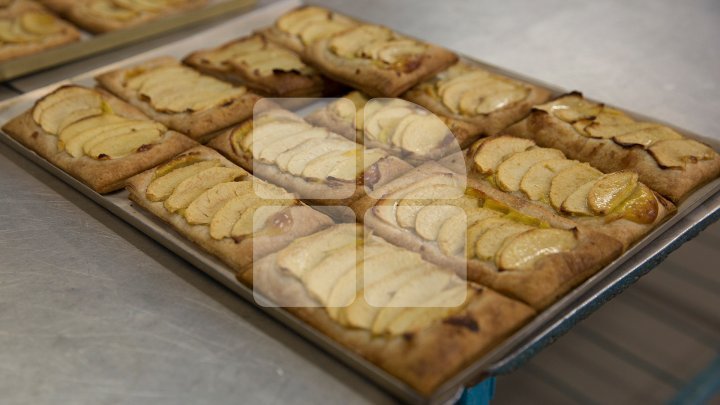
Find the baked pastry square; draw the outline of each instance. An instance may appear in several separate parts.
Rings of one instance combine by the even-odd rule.
[[[410,250],[419,252],[429,261],[467,275],[467,279],[487,286],[539,309],[547,306],[609,263],[621,254],[623,245],[614,238],[567,221],[547,220],[532,215],[521,201],[498,194],[490,196],[475,188],[466,187],[466,177],[434,162],[429,162],[373,191],[373,193],[353,203],[352,208],[368,227],[386,240]]]
[[[502,135],[481,139],[468,149],[464,161],[454,162],[455,156],[440,162],[462,173],[468,173],[468,184],[494,199],[515,199],[514,205],[523,206],[524,211],[549,222],[568,221],[609,235],[621,242],[626,249],[675,211],[675,206],[640,181],[637,173],[627,170],[605,174],[588,164],[569,159],[558,149],[538,147],[533,140]]]
[[[3,125],[3,131],[54,165],[86,184],[98,193],[106,193],[122,188],[127,178],[156,165],[197,144],[182,134],[167,129],[163,124],[152,121],[138,109],[103,91],[72,85],[59,88],[37,101],[34,107]]]
[[[294,192],[316,205],[343,206],[364,194],[364,187],[372,189],[385,183],[410,169],[410,165],[378,149],[367,149],[327,129],[311,125],[295,114],[279,108],[269,108],[255,114],[254,118],[212,140],[208,145],[220,151],[231,160],[252,172],[257,176]]]
[[[205,141],[217,134],[221,130],[243,121],[252,115],[254,103],[261,97],[250,92],[243,86],[235,86],[212,77],[199,73],[170,57],[161,57],[130,67],[116,70],[102,74],[96,78],[102,86],[129,103],[136,106],[152,118],[199,141]]]
[[[536,106],[527,118],[509,128],[507,133],[533,139],[540,146],[560,149],[570,158],[586,162],[606,173],[624,170],[630,170],[638,173],[640,181],[674,202],[678,202],[692,191],[720,175],[720,155],[708,145],[687,137],[668,127],[657,123],[637,121],[620,110],[584,99],[581,93],[574,92],[542,105]]]
[[[376,25],[362,24],[315,41],[307,48],[305,58],[327,76],[376,97],[396,97],[421,81],[448,67],[457,61],[457,56],[448,50],[401,35],[388,28]]]
[[[37,53],[47,49],[57,47],[80,39],[80,33],[75,27],[55,16],[39,4],[24,0],[11,1],[6,7],[0,7],[0,62],[23,56]]]
[[[458,372],[462,367],[486,353],[530,319],[535,313],[531,308],[475,283],[468,283],[451,272],[424,261],[419,254],[396,247],[373,235],[363,235],[361,227],[355,224],[341,224],[299,239],[280,251],[260,260],[239,276],[241,281],[253,284],[254,291],[286,305],[287,310],[336,341],[404,381],[419,392],[429,395],[443,382]]]
[[[462,134],[460,145],[464,148],[479,137],[495,135],[503,129],[528,115],[533,105],[540,104],[548,100],[551,94],[549,90],[490,72],[469,62],[461,61],[430,79],[417,85],[405,93],[402,97],[417,104],[446,119],[447,124],[454,133]]]
[[[280,97],[317,97],[333,94],[340,89],[340,85],[325,78],[315,69],[302,61],[297,53],[270,41],[260,34],[255,34],[226,43],[216,48],[194,52],[184,59],[185,63],[202,72],[238,84],[242,84],[262,95]]]
[[[177,156],[168,162],[131,178],[128,182],[129,198],[149,212],[166,222],[178,232],[220,259],[236,271],[258,258],[280,249],[299,237],[315,232],[333,224],[329,217],[302,204],[291,194],[281,188],[254,178],[245,170],[233,164],[213,150],[202,146],[197,146]]]
[[[303,6],[283,14],[272,26],[259,31],[262,35],[274,42],[282,45],[303,56],[308,46],[319,40],[357,25],[358,22],[348,17],[317,6]]]
[[[187,11],[204,6],[208,0],[154,0],[150,1],[142,0],[40,0],[47,6],[86,30],[95,33],[102,33],[132,27],[169,15]]]

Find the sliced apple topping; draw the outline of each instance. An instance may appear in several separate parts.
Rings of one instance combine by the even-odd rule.
[[[426,45],[410,39],[398,36],[389,29],[384,27],[373,25],[361,25],[337,34],[330,40],[329,49],[338,56],[346,58],[363,58],[373,60],[394,67],[399,66],[406,60],[414,55],[418,55],[425,51]]]
[[[88,148],[83,147],[87,155],[96,159],[118,159],[136,152],[142,147],[156,143],[161,139],[162,132],[156,128],[149,128],[126,133],[110,138],[105,139]]]
[[[327,138],[329,139],[315,140],[306,142],[307,148],[296,148],[297,153],[293,153],[286,166],[281,168],[291,174],[298,176],[302,175],[305,168],[311,161],[324,155],[330,153],[351,151],[356,149],[357,145],[344,139],[337,139]]]
[[[453,138],[452,134],[446,124],[436,116],[432,114],[419,114],[407,117],[398,125],[395,133],[392,138],[393,144],[400,147],[405,151],[419,155],[424,155],[428,154]]]
[[[349,58],[359,57],[364,48],[378,41],[388,41],[394,36],[390,29],[384,27],[373,25],[362,25],[335,36],[330,42],[330,49],[339,56]]]
[[[454,185],[442,184],[432,184],[425,187],[416,188],[403,196],[402,200],[398,203],[396,212],[397,222],[400,226],[407,228],[414,228],[417,214],[422,208],[436,200],[448,200],[458,198],[464,195],[463,189]]]
[[[669,128],[656,125],[640,130],[612,136],[613,140],[620,145],[627,146],[640,145],[646,148],[650,147],[653,144],[663,140],[682,139],[682,135]]]
[[[177,186],[179,184],[186,179],[194,175],[212,167],[221,166],[220,160],[214,159],[212,160],[200,161],[189,165],[176,168],[150,182],[146,190],[146,197],[152,202],[163,201],[170,196]]]
[[[288,199],[271,200],[265,199],[259,199],[259,204],[254,205],[244,210],[232,226],[229,236],[235,238],[248,236],[258,232],[266,227],[269,219],[282,212],[288,207],[296,204],[296,200]],[[212,231],[212,221],[211,223],[211,233]]]
[[[528,196],[532,201],[542,201],[549,202],[549,194],[552,180],[557,173],[571,166],[579,164],[579,162],[562,158],[564,159],[552,159],[535,163],[525,174],[521,180],[520,185],[520,190]]]
[[[573,94],[533,108],[543,110],[566,122],[572,123],[577,121],[589,119],[591,120],[598,116],[603,111],[603,105],[585,100],[581,95]]]
[[[593,187],[589,191],[587,195],[587,203],[589,207],[595,214],[606,215],[612,211],[632,194],[636,188],[638,183],[638,173],[626,171],[621,171],[604,175],[594,183]]]
[[[275,162],[279,155],[290,150],[312,139],[326,139],[329,135],[327,130],[320,128],[308,128],[291,124],[281,125],[269,125],[260,126],[253,136],[258,140],[252,144],[254,158],[270,163]],[[270,132],[271,128],[275,131]]]
[[[238,167],[224,167],[213,167],[195,174],[179,183],[168,198],[164,202],[164,206],[168,211],[173,212],[186,208],[199,197],[208,190],[221,183],[227,183],[247,175],[246,171]]]
[[[67,149],[70,154],[77,156],[75,148],[81,146],[83,152],[89,156],[96,158],[101,153],[96,146],[103,144],[108,145],[115,145],[115,148],[122,148],[123,144],[133,143],[132,139],[148,138],[157,140],[160,136],[166,132],[166,128],[161,124],[150,121],[142,120],[125,120],[120,124],[108,126],[101,131],[90,130],[71,139],[67,144]],[[82,141],[82,145],[78,144]]]
[[[693,164],[703,160],[709,160],[717,157],[717,153],[713,149],[706,145],[697,141],[688,139],[671,139],[659,141],[651,145],[648,150],[659,165],[664,168],[678,168],[683,169],[689,164]]]
[[[34,107],[32,113],[33,120],[47,132],[51,134],[57,134],[63,129],[80,120],[97,115],[101,115],[104,111],[102,97],[95,91],[75,86],[61,88],[38,101]],[[74,121],[71,122],[66,119],[72,114]]]
[[[413,183],[408,184],[384,197],[372,209],[373,214],[389,224],[397,226],[397,208],[399,203],[407,194],[416,189],[438,184],[456,186],[454,187],[463,186],[463,181],[454,176],[440,174],[427,177]]]
[[[493,174],[502,161],[513,154],[527,150],[535,146],[535,144],[532,140],[521,138],[517,138],[505,136],[502,136],[485,141],[481,144],[476,151],[473,158],[476,168],[480,173],[487,174]]]
[[[559,172],[556,176],[552,178],[549,194],[550,203],[556,210],[560,210],[564,201],[579,187],[590,181],[598,179],[602,176],[601,172],[587,164],[577,164],[569,167]]]
[[[413,332],[426,328],[435,321],[446,318],[462,309],[467,302],[475,295],[477,290],[471,288],[464,284],[459,284],[441,292],[427,301],[425,307],[408,308],[404,310],[394,318],[386,328],[389,333],[394,335]]]
[[[570,230],[554,229],[533,229],[518,235],[509,240],[502,248],[498,255],[497,263],[501,269],[510,271],[515,270],[522,270],[529,267],[540,258],[550,255],[571,250],[577,245],[577,239],[574,231]]]
[[[289,246],[279,252],[277,256],[277,262],[279,266],[299,278],[302,278],[304,273],[308,270],[316,266],[327,254],[330,251],[352,243],[361,244],[360,233],[362,229],[355,224],[342,224],[293,241]]]
[[[293,52],[280,46],[268,41],[263,36],[256,35],[233,43],[220,49],[207,53],[207,61],[222,69],[230,65],[240,68],[248,75],[265,76],[271,76],[275,71],[291,72],[291,71],[303,74],[314,74],[314,69],[303,63],[299,56]]]
[[[522,179],[531,167],[538,162],[564,158],[563,153],[557,149],[545,148],[536,148],[512,154],[497,167],[497,171],[495,177],[496,182],[499,188],[505,191],[519,191]]]
[[[417,234],[426,239],[433,241],[437,239],[440,229],[445,222],[452,217],[458,215],[463,215],[464,211],[459,207],[452,205],[429,205],[422,208],[417,214],[415,225],[415,230]]]
[[[253,182],[248,180],[243,181],[231,182],[225,182],[217,184],[206,190],[201,192],[182,212],[182,214],[188,223],[192,225],[204,225],[209,224],[217,212],[226,202],[232,198],[252,194],[253,192]]]
[[[303,273],[301,280],[311,294],[323,305],[327,305],[329,297],[334,286],[341,277],[348,273],[355,273],[358,268],[358,263],[361,259],[357,247],[357,241],[352,242],[331,251],[314,266]]]
[[[355,24],[348,19],[340,18],[336,18],[334,19],[313,24],[305,25],[299,35],[301,40],[305,45],[309,45],[319,40],[330,37],[334,34],[345,30]]]
[[[372,108],[363,109],[365,117],[364,122],[364,135],[366,139],[375,140],[384,143],[388,143],[389,138],[394,132],[401,120],[407,116],[413,114],[413,109],[411,105],[404,105],[389,105],[384,108],[377,108],[374,112]],[[372,104],[376,104],[374,101]]]
[[[355,25],[355,22],[343,16],[332,13],[328,10],[317,7],[309,6],[291,12],[284,15],[279,18],[276,23],[276,27],[285,32],[291,35],[299,36],[303,43],[307,45]]]
[[[562,204],[561,210],[570,214],[590,216],[594,215],[588,204],[588,195],[598,180],[592,180],[576,188],[565,200]]]
[[[480,236],[475,243],[475,256],[482,260],[494,260],[497,253],[503,245],[506,240],[516,235],[529,230],[533,228],[533,227],[523,224],[514,222],[510,222],[505,224],[495,227],[489,229]]]
[[[618,136],[621,136],[632,133],[652,132],[657,128],[662,128],[655,124],[642,122],[638,123],[634,122],[625,124],[613,125],[603,124],[597,119],[584,127],[585,134],[593,138],[608,139]]]
[[[20,17],[20,25],[26,32],[37,35],[42,36],[53,34],[61,30],[62,28],[57,19],[53,16],[47,13],[35,11],[31,11],[22,14]]]
[[[479,68],[467,66],[461,63],[449,68],[445,77],[436,82],[437,91],[444,105],[453,113],[471,116],[490,113],[503,108],[527,97],[529,90],[525,87],[508,79],[491,74]]]
[[[117,5],[111,0],[95,0],[95,1],[88,3],[88,10],[93,14],[102,18],[107,18],[112,20],[127,21],[135,18],[139,14],[136,11],[121,7]]]
[[[638,183],[633,193],[616,208],[611,215],[616,214],[631,221],[643,224],[651,224],[656,220],[659,212],[659,203],[655,193],[642,183]]]

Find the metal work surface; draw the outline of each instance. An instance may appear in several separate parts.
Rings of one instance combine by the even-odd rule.
[[[183,399],[192,402],[244,400],[307,402],[332,401],[357,402],[383,400],[379,392],[355,375],[237,299],[169,253],[5,147],[1,148],[0,198],[6,219],[0,227],[1,286],[0,311],[1,350],[0,389],[18,395],[9,399],[39,402],[63,399],[90,402],[115,399],[178,402]],[[526,12],[536,17],[553,8],[486,11],[464,11],[465,16],[478,15],[470,26],[440,10],[429,10],[417,1],[414,22],[388,21],[393,13],[398,20],[414,6],[397,9],[399,2],[386,4],[386,12],[351,4],[328,4],[340,11],[389,25],[407,33],[428,39],[491,62],[566,87],[584,89],[589,96],[653,115],[704,134],[715,135],[718,124],[696,106],[698,94],[679,86],[677,92],[687,97],[689,123],[630,102],[608,98],[605,94],[623,94],[630,91],[629,85],[614,87],[610,75],[603,86],[602,68],[593,74],[595,88],[533,72],[538,66],[546,63],[549,73],[558,74],[557,65],[572,72],[581,48],[570,39],[566,49],[545,48],[527,40],[535,46],[523,49],[520,38],[513,39],[502,25],[522,21],[499,14]],[[482,52],[460,46],[465,40],[440,38],[456,29],[463,36],[470,35],[483,48],[512,54],[510,43],[518,44],[515,50],[530,58],[535,51],[535,65],[516,66]],[[580,8],[574,5],[555,13],[577,21],[578,13],[595,13],[597,5]],[[515,35],[529,35],[522,29],[565,30],[569,27],[554,19],[551,25],[515,27]],[[660,87],[641,95],[629,94],[640,100],[658,102]],[[608,70],[617,68],[612,55],[594,55]],[[625,50],[631,58],[618,64],[646,59]],[[657,80],[678,84],[678,74]],[[647,74],[636,72],[637,81],[648,80]],[[494,22],[497,32],[487,32]],[[546,57],[554,52],[558,60]],[[716,103],[719,97],[706,97]]]

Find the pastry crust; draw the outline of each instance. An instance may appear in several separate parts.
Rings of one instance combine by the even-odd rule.
[[[169,130],[162,136],[161,140],[150,147],[118,159],[98,160],[85,155],[78,158],[73,157],[65,151],[58,148],[58,137],[47,133],[32,119],[32,108],[7,123],[3,126],[3,130],[19,142],[62,170],[86,184],[98,193],[108,193],[124,187],[126,181],[129,177],[154,166],[198,144],[179,133]],[[133,119],[148,120],[147,116],[136,108],[105,92],[99,91],[104,101],[108,103],[117,115]],[[73,87],[77,86],[66,86],[61,88]]]
[[[247,237],[237,241],[232,238],[225,238],[221,240],[215,240],[210,235],[209,227],[205,225],[191,225],[179,214],[170,212],[164,207],[163,202],[154,202],[147,199],[146,194],[147,187],[154,178],[157,167],[131,178],[127,183],[130,199],[149,212],[166,222],[176,231],[221,260],[236,271],[251,263],[255,259],[263,257],[282,248],[297,238],[320,230],[333,224],[332,220],[323,214],[305,205],[294,205],[287,208],[283,211],[290,219],[291,226],[284,228],[282,232]],[[203,146],[197,146],[176,157],[190,155],[207,159],[220,159],[223,167],[235,167],[235,165],[211,149]]]
[[[404,92],[419,82],[428,78],[451,65],[457,61],[457,55],[447,50],[427,43],[425,50],[412,62],[412,66],[404,71],[379,66],[374,60],[361,58],[342,58],[331,51],[331,42],[334,37],[346,33],[342,32],[331,37],[317,41],[307,48],[305,56],[311,63],[322,71],[326,76],[360,90],[371,96],[380,97],[396,97]]]
[[[631,170],[637,172],[641,181],[657,192],[676,203],[704,184],[720,176],[720,156],[716,152],[712,159],[690,163],[683,169],[661,167],[647,150],[639,146],[622,146],[609,139],[592,138],[581,134],[570,124],[555,117],[543,110],[534,109],[527,118],[508,128],[506,132],[513,135],[533,139],[538,145],[560,149],[570,158],[586,162],[604,172],[611,172],[623,170]],[[572,93],[568,96],[582,96],[578,93]]]
[[[37,53],[44,50],[60,46],[80,39],[80,32],[72,25],[54,16],[55,20],[55,24],[59,24],[59,31],[48,35],[44,35],[40,41],[13,43],[3,43],[0,40],[0,62]],[[0,19],[6,19],[16,23],[19,22],[20,16],[28,12],[39,12],[45,14],[52,15],[50,12],[39,4],[29,1],[22,0],[14,1],[8,8],[0,8]]]
[[[485,114],[477,114],[471,116],[453,113],[442,101],[435,88],[436,83],[440,80],[440,76],[448,72],[442,72],[436,76],[417,85],[402,95],[403,98],[420,105],[443,118],[459,142],[461,147],[466,148],[475,140],[481,137],[495,135],[503,129],[528,115],[533,105],[540,104],[548,100],[551,95],[550,91],[541,87],[493,74],[494,75],[527,89],[527,94],[525,98]],[[468,71],[484,71],[484,69],[463,60],[451,68],[461,65],[468,66]]]
[[[300,281],[280,268],[277,263],[277,253],[253,263],[253,267],[238,276],[242,282],[251,283],[255,280],[256,288],[268,297],[290,297],[299,304],[312,307],[295,307],[286,309],[321,332],[404,381],[424,395],[429,395],[443,382],[455,374],[463,367],[487,352],[529,320],[535,313],[530,307],[501,295],[488,288],[473,284],[472,288],[480,292],[471,298],[467,306],[451,316],[435,322],[421,330],[396,336],[374,335],[367,330],[345,327],[332,320],[324,308],[313,307],[317,305],[308,294]]]
[[[226,81],[246,86],[261,95],[273,97],[320,97],[336,94],[342,86],[324,77],[308,66],[308,72],[276,70],[271,75],[262,75],[258,72],[249,72],[231,58],[224,59],[219,62],[213,62],[213,58],[217,58],[226,50],[244,42],[259,39],[267,43],[267,39],[260,34],[255,34],[250,36],[231,41],[216,48],[193,52],[184,59],[184,63],[202,72]],[[266,47],[278,46],[270,42]]]
[[[98,15],[92,8],[92,4],[102,2],[109,3],[113,0],[42,0],[45,5],[84,29],[94,33],[103,33],[140,25],[147,22],[173,14],[177,14],[202,7],[206,4],[208,0],[177,0],[161,10],[155,12],[147,10],[138,12],[136,15],[127,19],[114,19],[107,15]]]
[[[545,308],[576,286],[616,258],[622,253],[623,247],[619,241],[611,237],[576,224],[566,219],[551,215],[516,197],[502,193],[487,195],[481,190],[473,189],[473,183],[469,181],[468,188],[474,190],[472,194],[484,199],[494,200],[517,212],[547,223],[551,228],[569,230],[575,233],[576,243],[573,249],[541,257],[528,268],[520,270],[501,270],[493,261],[481,260],[476,257],[469,259],[458,256],[450,256],[443,253],[435,241],[428,241],[411,230],[391,225],[377,216],[373,209],[380,200],[369,196],[360,199],[351,206],[358,218],[362,218],[364,224],[380,236],[394,244],[422,254],[425,259],[440,266],[454,269],[458,274],[466,275],[468,280],[489,286],[497,291],[524,302],[537,309]],[[432,173],[444,173],[448,175],[459,176],[437,163],[430,162],[419,167],[376,191],[375,197],[385,196],[397,189],[397,184],[407,184],[407,178],[423,179]]]
[[[102,86],[129,103],[137,107],[153,119],[166,125],[201,142],[207,141],[214,136],[221,130],[240,122],[252,116],[254,103],[261,97],[255,94],[248,92],[222,105],[199,111],[173,113],[156,111],[149,102],[144,99],[137,90],[131,89],[126,86],[125,79],[126,75],[139,71],[146,71],[161,67],[181,65],[178,61],[170,57],[161,57],[130,67],[120,69],[99,75],[96,79]]]
[[[346,206],[364,195],[366,187],[371,190],[384,184],[411,169],[410,165],[392,156],[387,156],[381,159],[364,171],[363,175],[354,182],[343,181],[328,179],[324,182],[310,180],[281,171],[277,166],[267,163],[254,161],[250,153],[236,148],[233,141],[234,132],[243,128],[247,123],[235,128],[231,129],[220,135],[208,143],[209,147],[216,149],[229,159],[249,171],[258,177],[283,187],[296,193],[302,198],[312,205],[325,206]]]

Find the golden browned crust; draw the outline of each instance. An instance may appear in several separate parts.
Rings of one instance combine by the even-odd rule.
[[[160,18],[174,14],[177,14],[202,7],[209,1],[207,0],[188,0],[176,3],[158,12],[152,12],[146,11],[138,13],[135,17],[126,20],[112,19],[105,16],[101,17],[92,12],[90,8],[91,1],[63,0],[42,0],[46,5],[79,26],[88,31],[95,33],[103,33],[136,26]]]
[[[130,193],[129,198],[149,212],[166,222],[175,230],[207,251],[220,259],[236,271],[251,263],[254,258],[261,258],[284,247],[297,238],[315,232],[333,224],[332,220],[323,214],[305,205],[297,205],[286,208],[285,213],[289,215],[291,225],[282,232],[247,238],[237,241],[231,238],[216,240],[210,236],[209,227],[205,225],[189,225],[182,216],[176,213],[171,213],[164,207],[163,202],[152,202],[146,198],[146,189],[155,176],[156,167],[131,178],[127,183],[127,188]],[[180,156],[190,154],[209,159],[220,159],[223,165],[229,167],[236,166],[208,147],[198,146],[185,152]]]
[[[161,57],[127,68],[123,68],[102,74],[96,78],[101,85],[117,96],[137,107],[153,119],[164,124],[201,142],[205,142],[214,136],[221,130],[246,119],[252,116],[254,104],[261,96],[249,92],[229,103],[203,111],[193,112],[171,113],[159,112],[154,109],[149,102],[143,99],[137,91],[126,87],[124,78],[127,73],[135,69],[142,68],[150,69],[156,67],[177,64],[181,63],[170,57]]]
[[[610,139],[593,138],[580,134],[569,124],[542,110],[533,110],[527,118],[509,128],[507,132],[514,135],[533,139],[538,145],[560,149],[570,158],[586,162],[606,173],[622,170],[632,170],[638,173],[641,181],[660,194],[677,203],[694,190],[719,176],[720,172],[720,155],[715,154],[713,159],[700,161],[687,165],[684,169],[660,167],[652,156],[642,146],[628,147],[619,145]]]
[[[424,395],[429,395],[443,382],[455,374],[464,366],[483,355],[533,317],[535,313],[530,307],[481,286],[473,285],[479,292],[463,310],[418,332],[393,337],[373,336],[369,331],[344,327],[333,321],[323,308],[288,308],[287,310],[331,338],[401,379]],[[254,278],[263,278],[256,283],[266,289],[261,292],[271,297],[293,295],[296,302],[307,302],[311,300],[298,280],[284,273],[276,263],[276,255],[273,254],[253,264],[253,268],[246,271],[238,277],[242,282],[251,283]]]
[[[519,82],[529,90],[526,98],[490,113],[473,116],[467,116],[455,114],[446,107],[433,89],[438,79],[435,77],[417,85],[401,96],[406,99],[424,107],[443,118],[459,142],[461,147],[465,148],[478,138],[497,134],[503,129],[527,116],[533,106],[547,101],[552,94],[549,90],[527,83]]]
[[[348,59],[337,56],[330,49],[330,42],[332,37],[315,42],[306,49],[305,57],[326,76],[360,90],[371,96],[380,97],[396,97],[404,92],[419,82],[446,68],[457,61],[457,55],[443,48],[430,44],[418,61],[416,67],[408,72],[401,72],[396,70],[379,67],[372,60],[358,59]]]
[[[208,146],[221,152],[225,157],[259,177],[296,193],[311,205],[334,206],[347,206],[365,194],[365,187],[372,188],[379,187],[411,169],[410,165],[392,156],[388,156],[380,160],[366,170],[363,176],[355,183],[340,181],[329,181],[325,183],[310,180],[283,172],[274,165],[253,161],[252,156],[247,152],[235,150],[232,139],[235,128],[225,132],[209,142]]]
[[[0,62],[37,53],[42,51],[76,41],[80,39],[80,32],[72,25],[58,18],[55,22],[61,27],[59,31],[50,35],[44,36],[41,41],[22,43],[4,43],[0,45]],[[39,4],[25,0],[13,2],[9,7],[0,10],[0,18],[12,20],[17,18],[23,13],[30,11],[37,11],[52,14]]]
[[[107,193],[122,188],[129,177],[163,162],[183,151],[198,144],[194,141],[174,131],[167,131],[159,142],[130,155],[119,159],[97,160],[87,156],[75,158],[65,151],[58,148],[58,137],[47,133],[38,125],[34,121],[32,117],[32,108],[4,125],[3,130],[19,142],[62,170],[86,184],[98,193]],[[148,119],[142,112],[106,92],[100,92],[104,99],[112,108],[115,113],[124,117],[136,119]]]
[[[249,74],[243,69],[239,69],[229,61],[224,62],[222,66],[218,66],[210,62],[207,57],[239,42],[245,41],[257,36],[263,37],[259,33],[250,36],[231,41],[216,48],[197,51],[192,53],[183,59],[184,63],[204,73],[232,83],[244,85],[261,95],[275,97],[318,97],[336,94],[341,89],[341,85],[326,78],[316,72],[311,74],[304,74],[293,71],[288,72],[278,71],[269,76],[261,76],[257,74]]]

